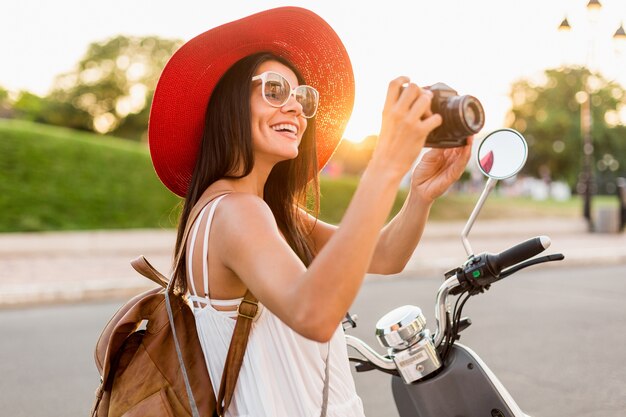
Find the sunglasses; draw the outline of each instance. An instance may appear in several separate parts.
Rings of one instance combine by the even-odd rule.
[[[313,87],[306,85],[302,85],[298,86],[293,90],[288,80],[280,74],[272,71],[268,71],[259,75],[252,77],[252,81],[262,80],[262,94],[265,101],[272,107],[280,107],[284,106],[292,95],[293,95],[302,108],[302,115],[306,118],[311,118],[315,116],[319,102],[319,92]]]

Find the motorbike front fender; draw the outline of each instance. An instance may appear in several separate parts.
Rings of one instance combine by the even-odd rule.
[[[400,417],[433,417],[452,416],[475,417],[528,417],[522,411],[502,384],[487,366],[471,349],[459,344],[455,344],[444,367],[436,376],[410,384],[405,384],[400,377],[392,377],[392,391]]]

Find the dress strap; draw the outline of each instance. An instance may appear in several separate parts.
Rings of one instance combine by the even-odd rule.
[[[203,208],[196,220],[192,233],[190,245],[190,252],[187,257],[188,259],[187,272],[189,276],[189,279],[191,286],[193,296],[199,298],[195,287],[193,273],[192,263],[195,244],[199,227],[205,212],[208,207],[208,205]]]
[[[204,294],[207,299],[209,298],[208,275],[208,251],[209,233],[212,223],[216,208],[219,203],[226,195],[226,193],[216,199],[212,205],[208,216],[203,243],[203,255],[202,259],[203,263],[203,274]]]
[[[220,300],[216,299],[211,300],[211,304],[214,306],[223,307],[232,307],[236,308],[240,304],[244,297],[240,297],[240,298],[224,300]],[[232,310],[235,311],[236,313],[236,310]]]
[[[187,257],[188,259],[188,265],[187,269],[194,298],[203,298],[210,302],[208,287],[208,246],[209,232],[217,205],[227,194],[224,194],[215,199],[213,202],[206,205],[199,214],[195,224],[191,238],[190,247],[190,252]],[[193,266],[193,255],[195,252],[195,247],[199,228],[205,213],[209,206],[211,206],[209,212],[205,228],[204,237],[202,243],[202,257],[204,297],[199,297],[195,288],[192,264]]]

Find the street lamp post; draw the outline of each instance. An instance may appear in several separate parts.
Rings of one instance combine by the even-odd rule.
[[[588,84],[588,75],[583,80],[583,91],[579,92],[576,98],[581,106],[581,131],[583,147],[583,163],[577,188],[578,192],[583,194],[583,215],[587,222],[590,230],[593,230],[593,225],[591,213],[591,205],[593,190],[593,153],[592,124],[593,122],[591,104],[591,90]],[[602,6],[599,0],[590,0],[586,6],[590,20],[595,20]],[[619,27],[613,35],[613,39],[620,42],[626,41],[626,33],[621,22]],[[568,31],[572,29],[566,15],[558,27],[559,31]],[[593,51],[589,52],[588,57],[587,68],[593,67],[590,61],[594,60]],[[593,48],[593,41],[590,46]]]
[[[591,131],[592,125],[591,102],[591,98],[587,84],[587,77],[583,80],[584,90],[583,99],[581,103],[581,130],[583,146],[583,167],[579,181],[582,189],[584,198],[583,209],[583,216],[587,221],[590,229],[593,227],[591,215],[591,205],[593,181],[593,145]]]

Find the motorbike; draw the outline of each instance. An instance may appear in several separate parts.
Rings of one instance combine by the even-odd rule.
[[[499,129],[486,136],[480,144],[477,155],[478,166],[488,180],[461,234],[461,240],[468,257],[461,265],[447,272],[445,278],[436,295],[434,332],[427,328],[425,316],[419,307],[411,305],[401,306],[384,315],[376,324],[376,338],[387,352],[384,356],[356,337],[346,334],[346,344],[359,355],[349,354],[349,360],[355,363],[357,372],[377,370],[391,375],[391,389],[400,417],[527,417],[497,377],[471,348],[459,343],[460,333],[471,325],[471,319],[462,316],[463,308],[469,298],[485,292],[495,283],[523,269],[536,264],[564,260],[563,253],[536,257],[551,245],[550,237],[538,236],[516,245],[500,253],[486,253],[474,254],[468,236],[487,198],[499,180],[514,177],[525,164],[529,147],[521,133],[511,129]],[[346,329],[355,326],[355,317],[348,314],[343,324]]]

